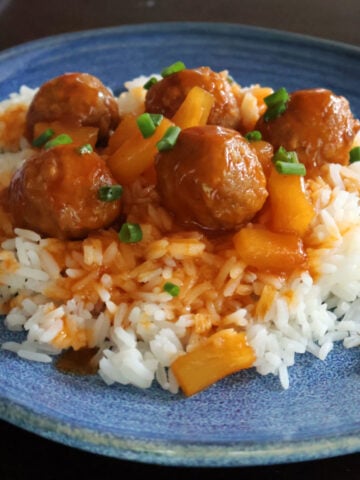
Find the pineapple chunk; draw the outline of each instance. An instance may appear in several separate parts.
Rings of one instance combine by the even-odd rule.
[[[178,357],[171,366],[173,373],[185,395],[190,396],[208,387],[219,380],[237,371],[251,367],[256,359],[255,354],[251,346],[247,345],[246,336],[244,332],[239,333],[232,329],[225,329],[217,332],[206,339],[204,343],[187,353]]]

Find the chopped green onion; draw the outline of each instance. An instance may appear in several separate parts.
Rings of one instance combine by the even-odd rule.
[[[295,163],[280,161],[276,161],[275,163],[275,167],[278,173],[279,173],[287,175],[294,175],[305,176],[306,174],[306,169],[304,164],[300,163]]]
[[[274,155],[272,160],[274,164],[277,171],[282,174],[295,175],[306,176],[306,169],[305,165],[299,162],[297,154],[295,151],[288,151],[282,146],[280,146]]]
[[[164,78],[174,73],[176,73],[185,69],[186,68],[185,64],[181,61],[178,61],[165,68],[161,71],[161,76]]]
[[[163,115],[161,114],[150,114],[150,118],[151,118],[153,122],[156,127],[159,126],[163,119]]]
[[[154,76],[150,78],[143,86],[144,89],[149,90],[152,86],[158,82],[158,79]]]
[[[72,143],[72,139],[69,135],[65,134],[61,134],[59,135],[53,139],[52,139],[45,143],[44,147],[46,148],[44,149],[49,149],[58,146]]]
[[[55,133],[53,129],[49,128],[43,132],[35,139],[33,140],[32,145],[39,148],[43,146],[45,143],[49,141],[54,134]]]
[[[99,200],[106,202],[109,202],[114,201],[118,199],[122,196],[123,191],[123,187],[120,185],[111,185],[107,186],[107,185],[99,188],[98,192],[98,196]]]
[[[170,282],[166,282],[163,287],[163,290],[168,293],[173,297],[179,296],[180,290],[179,286],[174,284]]]
[[[142,227],[138,224],[128,223],[124,223],[122,226],[118,235],[120,240],[124,243],[135,243],[141,241],[143,236],[141,228]]]
[[[284,87],[282,87],[278,89],[278,90],[264,98],[264,100],[265,104],[269,107],[271,107],[280,103],[286,103],[289,99],[289,95],[287,91]]]
[[[360,161],[360,146],[355,146],[357,147],[352,148],[350,152],[350,156],[349,161],[351,163],[357,162],[355,161]]]
[[[277,118],[285,112],[287,107],[287,103],[290,97],[287,91],[283,86],[281,88],[264,98],[264,101],[268,108],[264,115],[264,119],[266,122],[273,119]]]
[[[288,106],[284,103],[280,103],[275,105],[268,108],[264,114],[264,120],[267,122],[280,116],[286,111],[287,107]]]
[[[256,130],[253,130],[245,134],[245,138],[250,142],[255,141],[259,141],[262,139],[262,135],[260,131]]]
[[[291,163],[299,163],[297,153],[294,151],[288,151],[282,146],[280,146],[273,156],[273,162],[281,161]]]
[[[78,146],[77,152],[82,155],[83,154],[91,153],[93,152],[93,148],[92,148],[91,144],[85,144],[79,147]]]
[[[154,114],[144,113],[140,115],[139,115],[136,120],[139,128],[144,138],[147,138],[153,135],[155,131],[157,126],[160,124],[163,118],[163,115],[159,114]]]
[[[180,127],[176,126],[173,125],[168,128],[165,133],[161,140],[156,144],[159,151],[163,151],[168,150],[174,147],[181,130]]]

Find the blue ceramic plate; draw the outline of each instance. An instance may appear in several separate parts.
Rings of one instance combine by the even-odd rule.
[[[276,378],[260,376],[251,371],[235,374],[188,400],[181,395],[172,396],[156,387],[143,391],[133,388],[118,386],[106,387],[97,376],[81,377],[62,374],[52,366],[26,362],[5,351],[0,351],[0,417],[18,426],[67,445],[114,457],[164,465],[215,466],[262,465],[316,459],[360,451],[360,363],[358,350],[346,351],[339,345],[330,355],[325,363],[304,354],[290,371],[291,388],[283,392]],[[243,86],[258,83],[275,87],[284,86],[289,90],[322,86],[344,95],[350,100],[354,114],[360,116],[359,80],[360,76],[360,49],[353,47],[274,31],[224,24],[176,23],[142,25],[107,29],[64,35],[33,42],[0,53],[0,99],[26,84],[33,87],[52,77],[67,71],[85,71],[98,76],[117,93],[122,89],[123,82],[141,74],[150,74],[179,59],[183,60],[188,67],[207,65],[216,70],[228,69],[233,77]],[[1,326],[0,342],[14,338]]]

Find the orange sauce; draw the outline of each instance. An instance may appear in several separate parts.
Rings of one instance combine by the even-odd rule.
[[[80,375],[92,375],[97,373],[98,367],[98,363],[95,357],[98,350],[97,348],[83,348],[76,350],[71,348],[61,353],[56,362],[56,368],[61,371],[67,373],[72,373]]]

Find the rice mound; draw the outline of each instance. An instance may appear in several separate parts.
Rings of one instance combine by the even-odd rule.
[[[16,353],[25,359],[51,363],[54,356],[69,348],[97,347],[98,373],[106,384],[131,384],[141,388],[149,388],[155,380],[163,389],[176,394],[179,388],[169,365],[180,355],[192,349],[204,340],[213,327],[245,329],[248,341],[256,353],[255,368],[260,375],[277,374],[284,389],[289,387],[289,367],[295,363],[297,354],[308,352],[324,361],[336,342],[342,342],[345,348],[360,346],[360,163],[348,166],[333,164],[322,167],[322,177],[307,180],[307,188],[317,212],[307,244],[307,253],[311,268],[300,275],[287,278],[267,273],[254,273],[239,259],[231,242],[210,240],[197,231],[173,231],[173,219],[160,204],[155,187],[141,177],[125,190],[123,199],[128,221],[141,224],[143,241],[132,245],[118,242],[116,233],[111,230],[93,233],[84,241],[62,241],[50,238],[42,238],[35,232],[16,228],[13,233],[5,212],[0,210],[3,239],[0,252],[0,303],[8,330],[27,332],[24,342],[3,342],[2,348]],[[17,152],[9,151],[6,145],[0,145],[0,171],[2,179],[9,179],[14,171],[33,151],[23,138]],[[145,77],[124,84],[128,90],[119,96],[119,112],[137,112],[143,102]],[[15,94],[0,105],[0,113],[16,104],[28,105],[35,91],[23,86],[19,94]],[[242,114],[250,123],[259,116],[250,86],[245,90]],[[181,286],[181,294],[175,298],[161,289],[165,280]]]

